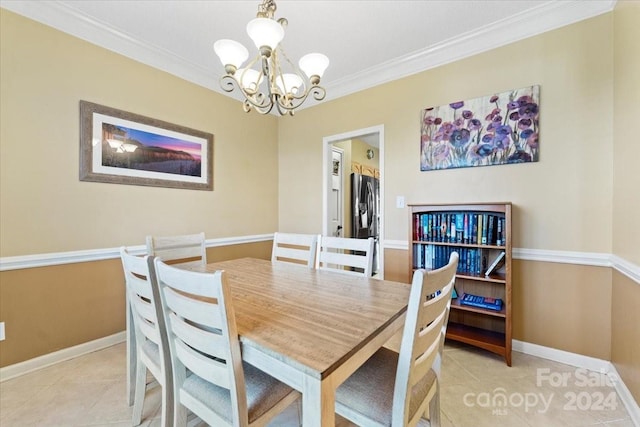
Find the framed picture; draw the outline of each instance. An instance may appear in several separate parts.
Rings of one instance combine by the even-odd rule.
[[[85,101],[80,101],[80,181],[86,181],[213,191],[213,135],[208,133]]]
[[[476,98],[424,109],[421,115],[421,134],[420,165],[421,171],[507,164],[537,162],[539,158],[539,144],[540,86],[535,85]]]

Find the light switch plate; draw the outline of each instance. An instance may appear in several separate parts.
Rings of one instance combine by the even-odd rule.
[[[405,200],[404,196],[397,196],[396,201],[396,207],[400,209],[404,208],[405,206]]]
[[[5,339],[5,326],[4,322],[0,322],[0,341],[6,340]]]

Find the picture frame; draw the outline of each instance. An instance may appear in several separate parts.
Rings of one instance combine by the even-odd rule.
[[[213,134],[208,133],[137,114],[81,100],[80,105],[80,154],[79,177],[81,181],[213,191]]]
[[[484,96],[427,108],[421,111],[420,160],[420,171],[426,171],[459,168],[527,163],[539,162],[540,140],[540,85],[532,85]]]

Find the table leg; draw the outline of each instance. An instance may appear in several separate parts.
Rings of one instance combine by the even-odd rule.
[[[335,389],[331,376],[322,380],[305,375],[303,382],[302,401],[303,427],[335,427]]]

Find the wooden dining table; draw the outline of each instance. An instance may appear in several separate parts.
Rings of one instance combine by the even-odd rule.
[[[301,265],[250,258],[243,258],[209,264],[204,267],[189,267],[190,270],[211,272],[224,269],[230,287],[243,359],[302,393],[302,417],[304,427],[335,426],[335,392],[336,388],[403,326],[410,290],[409,284],[350,275],[337,272],[312,269]]]

